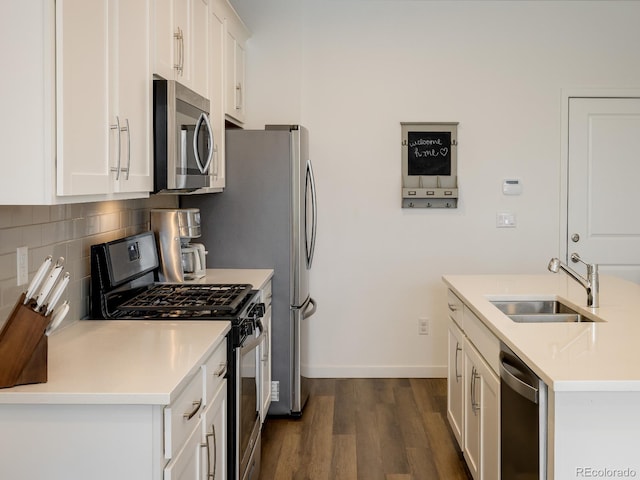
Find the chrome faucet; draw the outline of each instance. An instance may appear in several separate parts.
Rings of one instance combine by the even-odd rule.
[[[585,288],[587,292],[587,307],[598,308],[599,306],[599,283],[598,264],[589,264],[583,261],[577,253],[571,253],[571,260],[575,263],[580,262],[587,266],[587,277],[586,279],[569,267],[561,262],[558,258],[552,258],[548,266],[549,271],[557,274],[560,268]]]

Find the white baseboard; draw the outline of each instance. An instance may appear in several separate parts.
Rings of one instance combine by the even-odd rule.
[[[421,366],[411,365],[368,366],[358,365],[323,365],[317,366],[301,365],[302,375],[311,378],[447,378],[447,365],[438,366],[428,365]]]

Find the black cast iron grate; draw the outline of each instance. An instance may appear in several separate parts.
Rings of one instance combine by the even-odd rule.
[[[178,310],[189,311],[215,311],[232,313],[240,306],[245,298],[252,291],[252,285],[246,284],[209,284],[205,285],[191,284],[157,284],[142,293],[118,306],[118,310],[135,311],[174,311]]]

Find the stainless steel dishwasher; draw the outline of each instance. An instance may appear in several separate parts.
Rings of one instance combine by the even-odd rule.
[[[501,342],[500,359],[501,409],[501,480],[546,480],[547,444],[547,385],[508,347]]]

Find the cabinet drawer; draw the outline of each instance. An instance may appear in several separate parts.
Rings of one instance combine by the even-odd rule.
[[[164,469],[163,480],[194,480],[199,478],[199,460],[202,448],[201,446],[202,432],[202,422],[197,414],[194,418],[196,421],[194,425],[195,429],[191,433],[185,441],[183,448],[176,452],[173,459],[168,463]]]
[[[485,325],[466,305],[464,308],[464,331],[467,337],[480,353],[496,374],[499,370],[499,351],[500,347],[498,339]]]
[[[463,302],[450,290],[448,290],[447,297],[448,308],[449,316],[460,328],[464,330],[463,319]]]
[[[262,295],[262,301],[265,305],[265,309],[266,309],[271,305],[272,301],[272,283],[270,280],[264,287],[261,291]]]
[[[194,376],[180,395],[168,406],[164,410],[164,453],[166,459],[171,459],[181,450],[186,440],[193,430],[199,421],[199,414],[202,409],[203,399],[203,382],[201,374]]]
[[[214,395],[223,381],[227,371],[227,339],[225,338],[205,363],[203,368],[204,376],[204,401],[205,405],[209,405]]]

